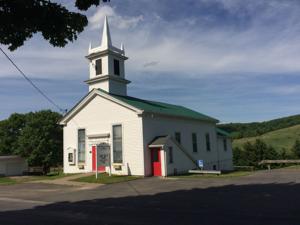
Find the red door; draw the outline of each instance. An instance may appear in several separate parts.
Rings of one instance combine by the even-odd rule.
[[[92,146],[92,171],[96,171],[96,146]],[[98,171],[103,172],[105,172],[105,166],[98,166]]]
[[[151,150],[151,156],[152,168],[152,172],[153,176],[162,176],[161,167],[161,160],[160,149],[158,148],[154,148],[152,149]]]

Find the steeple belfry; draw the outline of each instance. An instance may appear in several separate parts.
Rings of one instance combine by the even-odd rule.
[[[124,45],[122,44],[120,49],[112,45],[112,43],[108,21],[107,17],[105,16],[103,28],[102,35],[101,45],[97,47],[92,48],[91,42],[89,46],[88,53],[86,57],[89,61],[90,74],[89,79],[85,81],[89,86],[89,91],[95,88],[99,88],[109,93],[120,95],[127,95],[127,84],[131,82],[125,79],[125,67],[124,62],[128,59],[125,55]]]

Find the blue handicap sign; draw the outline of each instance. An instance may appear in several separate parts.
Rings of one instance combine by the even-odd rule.
[[[204,166],[204,161],[202,160],[198,160],[198,167],[203,168]]]

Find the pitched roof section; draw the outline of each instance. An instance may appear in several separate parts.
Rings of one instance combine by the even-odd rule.
[[[219,128],[216,128],[217,132],[218,135],[223,136],[230,137],[230,134],[224,130]]]
[[[220,122],[216,119],[208,116],[187,108],[182,106],[165,103],[140,99],[134,97],[117,95],[108,93],[102,90],[103,89],[97,89],[99,90],[106,93],[113,97],[134,107],[144,111],[147,112],[161,114],[172,116],[189,118],[198,120],[202,120],[212,122]]]
[[[166,143],[169,137],[167,136],[156,136],[150,143],[148,146],[151,147],[164,146]]]

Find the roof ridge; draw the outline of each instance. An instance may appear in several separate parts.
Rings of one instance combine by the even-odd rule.
[[[107,94],[123,102],[143,111],[148,112],[160,114],[163,114],[176,117],[183,117],[192,119],[209,121],[214,123],[219,122],[218,120],[212,117],[208,116],[193,109],[188,108],[184,106],[178,105],[162,102],[150,100],[143,99],[131,96],[126,95],[126,96],[115,94],[109,93],[101,89],[97,89],[102,92]]]
[[[127,97],[134,99],[145,101],[153,103],[157,103],[166,104],[171,106],[182,107],[190,110],[192,110],[184,106],[176,104],[174,104],[166,102],[159,101],[146,99],[139,98],[131,96],[125,96],[114,94],[109,94],[113,96],[118,96],[126,98]],[[195,112],[197,112],[196,110]]]

